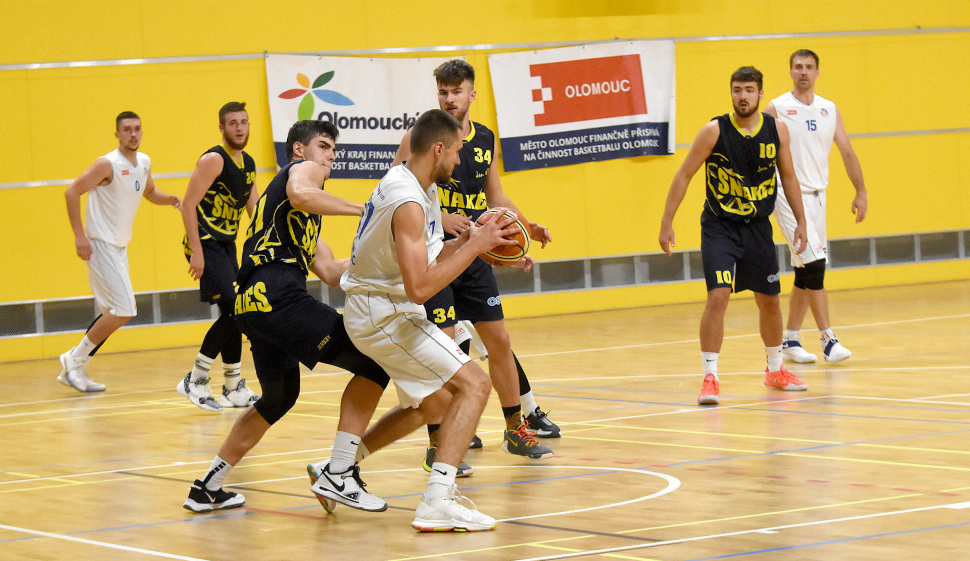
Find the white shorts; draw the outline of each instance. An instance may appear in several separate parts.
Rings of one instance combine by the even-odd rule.
[[[96,239],[89,239],[93,250],[88,264],[89,278],[95,298],[103,314],[106,310],[117,317],[134,317],[137,313],[135,297],[130,279],[126,247],[118,247],[112,244]]]
[[[346,298],[344,310],[344,324],[351,339],[357,348],[383,367],[395,384],[402,407],[418,407],[423,399],[441,388],[469,359],[452,339],[427,319],[424,307],[410,302],[406,297],[392,296],[385,293],[370,292],[366,294],[349,294]]]
[[[776,221],[788,244],[791,251],[791,266],[796,267],[802,267],[808,263],[827,258],[826,209],[826,190],[820,190],[813,193],[802,193],[802,201],[806,221],[807,239],[805,250],[800,254],[794,254],[794,233],[797,223],[783,191],[780,187],[777,196],[774,214]]]

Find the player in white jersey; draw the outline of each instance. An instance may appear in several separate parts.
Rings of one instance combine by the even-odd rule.
[[[60,356],[62,370],[57,380],[82,392],[101,392],[106,387],[91,380],[85,370],[87,363],[108,337],[136,315],[135,298],[129,275],[126,248],[131,238],[135,214],[142,197],[155,204],[180,208],[180,197],[168,195],[156,188],[151,175],[149,157],[138,151],[142,137],[141,120],[135,113],[127,111],[117,115],[115,136],[119,141],[119,148],[98,159],[68,187],[65,193],[69,218],[74,234],[77,255],[89,264],[89,277],[100,314],[92,323],[78,345]],[[80,196],[88,193],[86,228],[82,226]]]
[[[444,242],[436,182],[447,182],[459,160],[461,123],[446,112],[434,109],[421,115],[412,130],[408,163],[393,167],[374,191],[366,206],[355,238],[350,267],[340,282],[347,296],[343,321],[354,344],[383,367],[394,381],[403,408],[416,408],[426,399],[440,400],[443,393],[452,395],[443,419],[437,453],[427,488],[411,526],[421,531],[464,530],[491,530],[496,520],[457,502],[461,498],[454,483],[458,467],[484,409],[491,386],[488,375],[465,355],[454,341],[427,319],[423,304],[465,270],[479,254],[498,245],[510,244],[502,235],[511,233],[511,219],[494,220],[481,227],[472,227],[456,239]]]
[[[820,333],[824,360],[832,362],[846,360],[852,353],[842,345],[831,329],[827,297],[824,287],[824,277],[827,254],[826,213],[826,192],[829,178],[828,157],[833,141],[838,148],[849,178],[857,192],[850,209],[856,216],[856,223],[861,222],[867,214],[867,194],[859,161],[844,127],[841,115],[834,103],[815,94],[815,83],[819,75],[818,55],[810,50],[804,49],[795,52],[790,59],[790,72],[793,82],[793,90],[771,101],[765,111],[786,123],[791,134],[791,152],[797,178],[800,183],[808,236],[807,248],[801,253],[792,252],[791,262],[796,271],[782,353],[786,359],[801,363],[815,362],[817,357],[802,347],[799,332],[807,310],[811,309]],[[779,190],[775,212],[776,220],[791,247],[795,220],[783,191]]]

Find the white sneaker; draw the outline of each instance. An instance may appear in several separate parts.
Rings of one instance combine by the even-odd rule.
[[[222,394],[219,399],[219,404],[225,407],[246,407],[256,402],[261,397],[247,387],[244,378],[239,380],[236,389],[229,391],[223,384]]]
[[[496,519],[479,512],[473,502],[460,494],[456,486],[452,485],[445,495],[429,501],[423,498],[416,511],[412,527],[421,532],[450,531],[486,531],[493,530],[496,524]],[[473,508],[468,508],[458,503],[462,499],[466,500]]]
[[[208,386],[210,379],[209,377],[203,377],[194,382],[191,381],[191,372],[185,376],[185,378],[175,387],[179,394],[188,398],[189,401],[201,408],[210,411],[221,411],[224,407],[214,399]]]
[[[783,339],[782,352],[783,359],[800,363],[812,363],[817,361],[817,356],[805,350],[802,346],[799,339],[787,339]]]
[[[63,369],[56,379],[63,384],[72,387],[81,392],[89,393],[105,391],[106,386],[92,381],[87,375],[85,369],[90,357],[85,357],[78,359],[73,356],[74,348],[60,356],[60,361]]]
[[[316,469],[318,476],[317,481],[311,485],[311,491],[315,494],[357,509],[373,512],[381,512],[387,510],[387,504],[383,499],[365,491],[366,484],[360,479],[359,468],[356,464],[350,469],[342,473],[336,474],[332,473],[329,468],[329,460],[327,460],[320,469]]]
[[[851,357],[852,353],[842,345],[837,338],[833,337],[828,338],[827,341],[823,336],[822,343],[824,348],[823,355],[824,360],[830,362],[838,362]]]
[[[323,469],[328,464],[329,460],[307,465],[307,470],[311,483],[311,487],[320,477]],[[315,495],[323,508],[329,513],[335,510],[337,503],[332,499],[319,495]]]

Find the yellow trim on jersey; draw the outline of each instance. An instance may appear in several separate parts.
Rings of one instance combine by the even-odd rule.
[[[738,124],[735,119],[733,112],[729,114],[729,118],[731,122],[736,129],[742,136],[750,138],[757,136],[761,129],[764,123],[764,114],[759,112],[759,122],[757,126],[753,132],[749,134],[744,131]]]
[[[224,141],[221,146],[226,153],[230,158],[236,165],[238,169],[245,169],[245,161],[242,153],[240,154],[239,161],[237,161],[233,158],[232,153],[228,147]]]
[[[467,143],[469,142],[475,137],[476,131],[475,123],[470,121],[471,131],[468,136],[463,139],[463,143]]]

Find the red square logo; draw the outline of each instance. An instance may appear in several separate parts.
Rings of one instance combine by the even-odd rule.
[[[533,101],[542,103],[541,111],[535,115],[535,126],[550,125],[615,117],[647,114],[647,110],[639,54],[576,60],[530,65],[530,74],[541,82],[538,88],[533,90]]]

